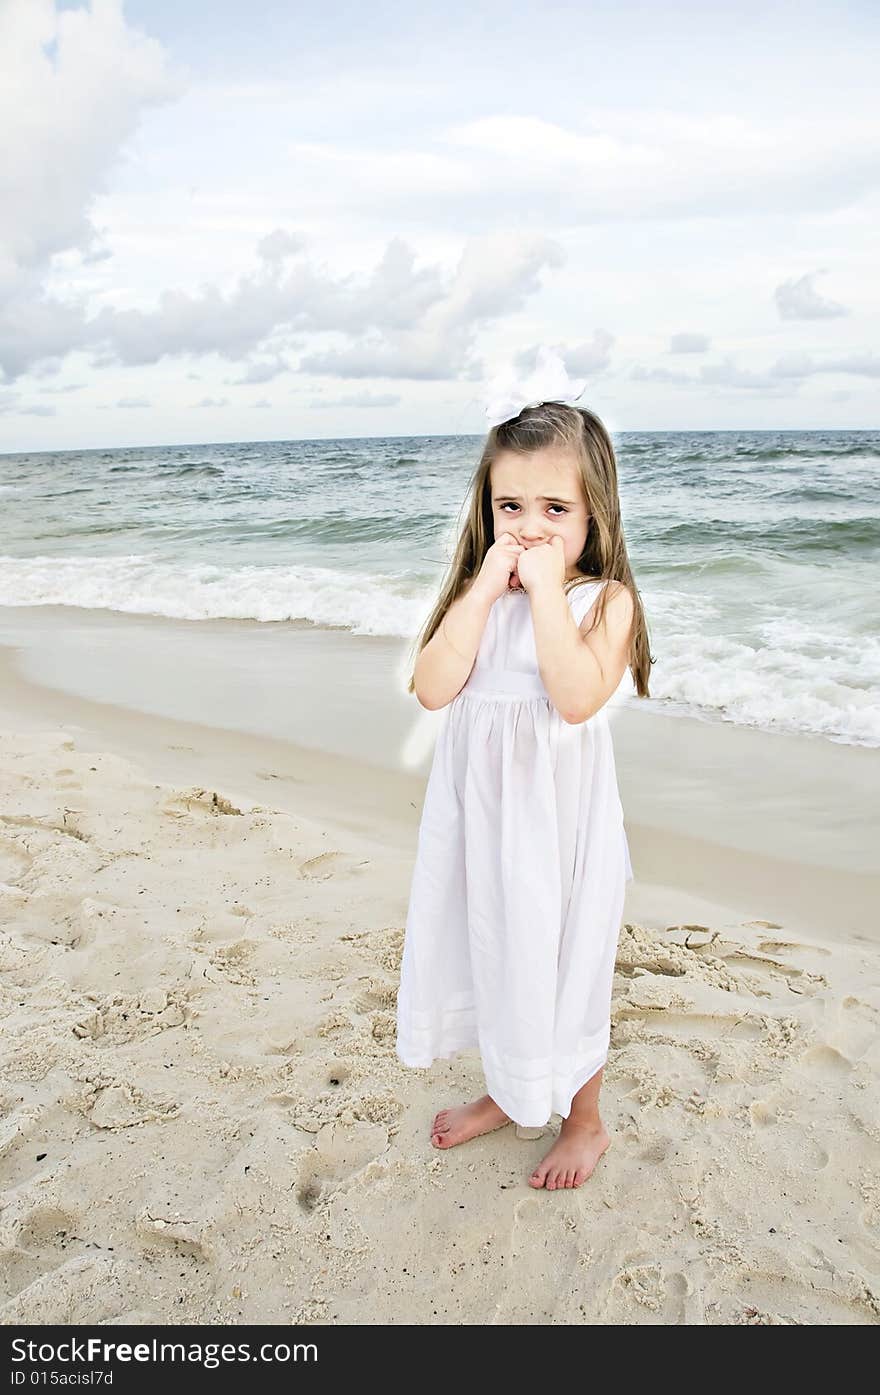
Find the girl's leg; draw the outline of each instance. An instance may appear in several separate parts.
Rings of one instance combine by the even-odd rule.
[[[598,1102],[604,1066],[585,1083],[573,1098],[569,1116],[563,1120],[559,1135],[550,1150],[528,1179],[531,1187],[553,1189],[578,1187],[590,1176],[603,1152],[607,1149],[611,1141],[599,1115]]]

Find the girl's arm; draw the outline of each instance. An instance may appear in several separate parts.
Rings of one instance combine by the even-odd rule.
[[[415,694],[423,707],[434,710],[444,707],[459,693],[470,675],[484,630],[495,598],[489,595],[477,576],[466,591],[453,602],[436,632],[420,652],[415,667],[413,677]]]
[[[555,706],[565,721],[572,724],[581,723],[595,714],[618,687],[628,664],[634,604],[629,589],[620,582],[609,595],[602,623],[587,635],[578,628],[565,593],[554,586],[538,585],[529,591],[539,668],[544,685]],[[581,624],[589,628],[592,608]]]

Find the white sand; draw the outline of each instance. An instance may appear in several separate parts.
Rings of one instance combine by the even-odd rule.
[[[483,1092],[476,1055],[417,1072],[402,1067],[394,1054],[395,998],[418,810],[401,823],[401,789],[359,772],[347,790],[331,757],[282,782],[263,769],[261,802],[242,798],[246,780],[167,781],[169,761],[188,777],[200,752],[174,752],[142,765],[25,706],[0,735],[0,955],[4,1027],[0,1056],[0,1298],[3,1323],[877,1323],[880,1318],[879,1044],[880,950],[867,920],[857,933],[804,934],[792,921],[772,924],[682,892],[681,854],[673,883],[631,885],[615,978],[612,1045],[600,1103],[613,1141],[591,1179],[575,1192],[534,1191],[525,1180],[552,1137],[522,1142],[510,1127],[443,1153],[427,1137],[435,1109]],[[668,852],[644,835],[640,852],[654,864]],[[797,874],[784,862],[775,886]]]

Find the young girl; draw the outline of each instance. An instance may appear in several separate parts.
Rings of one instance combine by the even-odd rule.
[[[473,1103],[441,1109],[432,1122],[431,1143],[445,1149],[512,1122],[526,1129],[545,1125],[553,1112],[564,1118],[557,1139],[528,1179],[533,1187],[577,1187],[589,1176],[610,1140],[599,1114],[598,1095],[609,1044],[612,980],[626,884],[632,875],[605,703],[630,667],[638,696],[647,696],[651,662],[645,618],[629,565],[621,523],[614,447],[601,421],[588,411],[553,400],[529,407],[490,429],[469,493],[469,510],[446,583],[422,634],[408,690],[430,711],[445,707],[424,799],[407,919],[397,1007],[397,1054],[404,1064],[421,1068],[466,1049],[479,1048],[488,1092]]]

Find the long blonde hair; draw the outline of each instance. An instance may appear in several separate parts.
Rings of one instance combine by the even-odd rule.
[[[487,551],[495,541],[489,468],[501,450],[525,454],[552,446],[570,449],[576,458],[590,517],[584,548],[576,564],[583,577],[565,582],[566,592],[593,579],[609,578],[621,582],[630,590],[634,604],[628,663],[638,697],[648,697],[651,659],[647,624],[641,600],[631,572],[620,515],[616,458],[610,435],[598,417],[589,410],[551,401],[538,407],[524,409],[517,417],[490,429],[465,501],[467,516],[437,602],[416,641],[416,658],[437,630],[451,605],[466,591],[479,572]],[[601,589],[592,629],[601,622],[607,601],[608,586]],[[406,688],[411,693],[415,691],[414,668]]]

